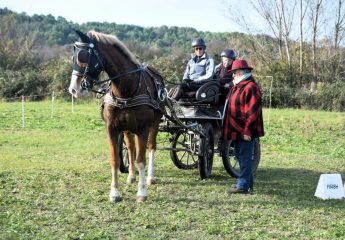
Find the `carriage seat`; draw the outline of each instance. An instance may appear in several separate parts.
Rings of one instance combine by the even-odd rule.
[[[220,83],[217,81],[211,81],[204,84],[196,91],[185,92],[182,97],[181,100],[182,102],[201,103],[208,103],[217,104],[219,100],[220,87]]]

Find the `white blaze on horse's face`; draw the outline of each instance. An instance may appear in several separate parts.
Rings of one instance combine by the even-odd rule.
[[[91,96],[91,92],[87,90],[84,90],[81,86],[82,77],[79,75],[77,71],[73,70],[71,78],[70,86],[69,87],[69,91],[71,95],[76,98],[81,97],[87,97]]]

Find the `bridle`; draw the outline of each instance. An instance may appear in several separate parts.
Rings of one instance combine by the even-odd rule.
[[[73,70],[72,75],[76,75],[79,77],[83,77],[81,84],[82,89],[92,91],[99,94],[105,94],[104,90],[103,92],[93,90],[94,86],[109,82],[109,86],[112,81],[118,79],[125,76],[146,70],[146,66],[137,66],[137,68],[128,71],[124,73],[121,73],[105,80],[99,80],[99,75],[104,69],[105,61],[99,51],[96,44],[92,41],[89,43],[78,42],[78,41],[74,43],[73,66]],[[85,67],[82,65],[86,65]]]
[[[105,63],[98,50],[96,46],[93,42],[89,43],[75,42],[74,46],[73,63],[73,70],[72,75],[76,75],[83,78],[81,85],[84,90],[91,90],[93,85],[97,84],[99,81],[98,77],[100,72],[104,70],[104,65]]]

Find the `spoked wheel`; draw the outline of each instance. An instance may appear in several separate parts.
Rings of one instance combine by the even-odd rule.
[[[201,179],[209,178],[211,175],[212,168],[213,164],[214,146],[214,131],[213,127],[211,123],[206,123],[202,124],[202,130],[205,134],[206,136],[201,138],[199,147],[201,152],[202,150],[202,154],[198,156],[199,164],[199,171]]]
[[[128,173],[129,163],[129,157],[126,145],[124,139],[124,135],[122,132],[119,136],[118,145],[119,143],[120,152],[119,150],[120,160],[120,166],[119,168],[121,173]]]
[[[222,153],[222,159],[225,170],[226,169],[227,173],[233,177],[238,178],[240,173],[240,168],[239,163],[236,157],[236,150],[231,140],[228,140],[223,142]],[[254,145],[252,157],[253,164],[252,166],[252,170],[253,174],[254,174],[258,167],[260,160],[261,151],[259,138],[254,139]]]
[[[180,129],[182,130],[179,130],[173,134],[173,139],[171,145],[172,150],[170,151],[170,155],[173,162],[176,167],[180,169],[192,169],[197,168],[198,164],[198,160],[196,156],[192,154],[196,144],[194,142],[194,134],[189,134],[186,130]]]

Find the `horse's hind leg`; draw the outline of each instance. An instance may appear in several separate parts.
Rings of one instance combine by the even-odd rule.
[[[119,189],[119,174],[120,158],[118,148],[118,141],[119,133],[114,131],[112,128],[108,127],[107,128],[108,141],[110,153],[110,157],[109,161],[111,166],[111,173],[112,177],[110,195],[109,193],[109,198],[111,202],[118,202],[122,200]]]
[[[152,127],[150,129],[147,147],[149,154],[148,173],[147,180],[147,184],[150,185],[157,183],[154,175],[154,169],[155,171],[154,164],[154,159],[156,148],[156,138],[158,133],[159,121],[156,121]]]
[[[129,157],[129,173],[127,179],[127,184],[131,184],[135,182],[136,178],[135,173],[135,155],[136,155],[135,151],[135,147],[134,134],[128,132],[124,132],[124,140],[125,140],[128,153]]]

